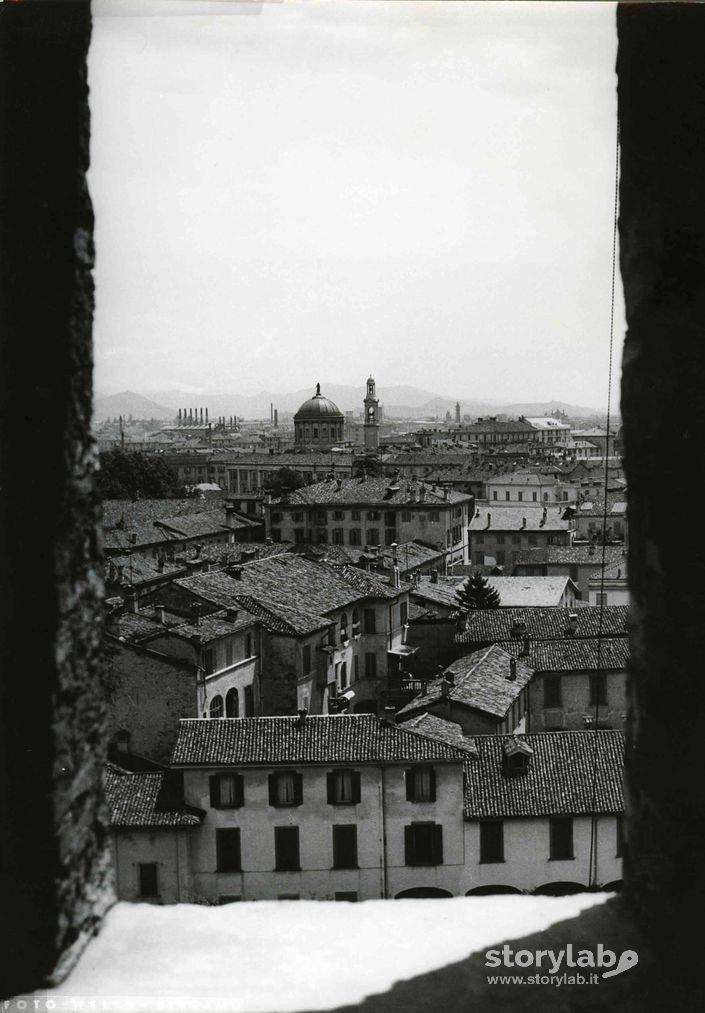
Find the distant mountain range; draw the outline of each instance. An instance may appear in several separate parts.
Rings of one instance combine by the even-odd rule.
[[[195,394],[172,390],[154,392],[144,395],[129,391],[107,396],[96,396],[94,403],[94,418],[102,420],[122,415],[127,418],[171,420],[177,415],[179,408],[188,411],[207,407],[211,420],[221,415],[250,419],[270,419],[270,405],[278,410],[280,417],[295,413],[303,402],[315,393],[314,387],[296,391],[277,394],[265,391],[249,396],[234,394]],[[593,408],[556,401],[504,404],[441,396],[419,388],[407,386],[378,387],[377,393],[387,418],[444,418],[447,411],[454,415],[456,402],[460,402],[461,414],[473,416],[503,414],[511,417],[547,415],[556,410],[564,412],[571,418],[588,419],[601,417],[604,413]],[[321,383],[321,392],[335,402],[342,411],[361,412],[365,392],[364,387]]]

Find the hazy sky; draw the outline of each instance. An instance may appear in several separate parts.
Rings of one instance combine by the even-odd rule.
[[[96,212],[96,390],[101,393],[179,388],[197,393],[287,391],[325,381],[362,384],[371,371],[380,385],[410,384],[451,396],[502,401],[557,398],[602,408],[607,399],[616,125],[616,6],[610,3],[367,2],[191,3],[183,0],[131,3],[96,0],[89,66],[92,110],[91,192]],[[618,279],[615,360],[618,364],[623,331],[622,286]]]

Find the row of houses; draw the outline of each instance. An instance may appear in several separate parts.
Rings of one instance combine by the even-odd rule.
[[[111,810],[119,896],[125,899],[165,903],[182,901],[212,903],[268,899],[356,900],[508,892],[561,893],[617,888],[621,879],[623,734],[618,730],[543,734],[466,736],[455,722],[426,715],[400,727],[391,714],[310,716],[303,709],[298,716],[181,721],[169,769],[131,772],[114,763],[106,773],[106,791]]]

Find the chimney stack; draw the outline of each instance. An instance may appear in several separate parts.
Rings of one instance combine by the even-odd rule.
[[[299,708],[298,711],[298,723],[299,727],[304,727],[306,723],[306,720],[308,712],[307,708]]]
[[[393,565],[392,582],[392,586],[396,589],[400,589],[400,573],[398,565]]]
[[[438,570],[434,568],[434,569],[431,570],[431,583],[436,584],[438,583]]]
[[[156,619],[160,624],[164,625],[165,621],[165,606],[161,604],[156,604],[155,607]]]
[[[274,411],[274,428],[277,429],[278,427],[278,411],[276,408]]]
[[[396,725],[396,712],[394,707],[386,706],[385,705],[383,713],[383,724],[390,726]]]
[[[523,639],[522,656],[527,657],[530,651],[530,637],[526,634]]]
[[[516,681],[517,675],[517,663],[515,657],[510,657],[509,681]]]
[[[208,413],[208,409],[206,406],[205,411],[205,420],[207,424],[209,420]]]

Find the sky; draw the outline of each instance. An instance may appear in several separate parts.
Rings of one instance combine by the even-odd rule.
[[[362,385],[371,372],[381,387],[412,384],[440,395],[503,402],[558,399],[601,409],[607,404],[616,144],[615,5],[611,3],[432,2],[355,0],[249,3],[172,0],[96,0],[89,63],[92,121],[90,188],[96,215],[96,393],[180,389],[194,394],[284,392],[327,382]],[[621,282],[617,275],[614,362],[618,364],[624,328]]]

